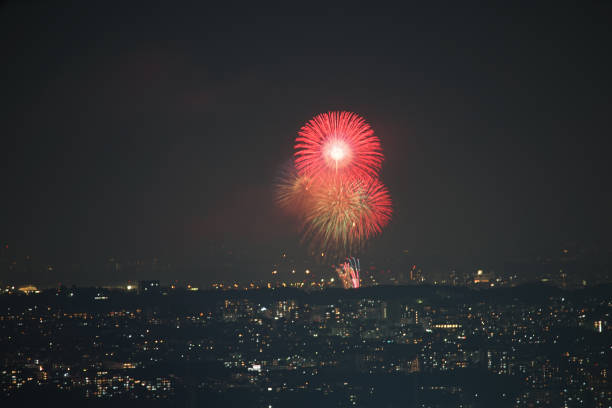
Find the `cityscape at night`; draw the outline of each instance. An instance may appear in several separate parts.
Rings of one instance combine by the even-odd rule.
[[[111,2],[4,2],[0,6],[0,121],[2,140],[0,215],[0,407],[157,407],[612,408],[612,202],[610,146],[612,78],[612,2],[488,3],[316,4],[259,4],[145,1]]]
[[[567,291],[553,286],[525,285],[512,288],[484,289],[428,285],[367,287],[346,294],[343,289],[327,288],[309,292],[281,287],[272,290],[200,292],[188,287],[160,286],[159,281],[141,281],[134,289],[72,288],[47,289],[35,294],[17,294],[9,287],[1,298],[2,366],[0,385],[5,400],[24,405],[48,401],[108,401],[129,407],[141,401],[163,400],[195,407],[212,403],[227,406],[310,406],[322,403],[337,406],[485,406],[529,407],[534,406],[609,407],[612,400],[609,384],[610,322],[610,285]]]
[[[188,282],[164,282],[154,279],[97,287],[38,287],[30,285],[4,287],[0,300],[1,359],[0,384],[4,400],[22,406],[41,402],[103,404],[110,401],[121,406],[166,402],[185,406],[361,406],[475,407],[495,405],[513,407],[609,407],[612,401],[609,382],[612,291],[608,264],[596,268],[563,248],[556,259],[508,266],[512,272],[535,268],[540,274],[500,273],[479,269],[463,275],[454,270],[436,281],[419,266],[407,264],[403,253],[397,262],[382,269],[372,264],[361,276],[360,288],[347,291],[332,270],[325,270],[315,258],[307,269],[283,252],[266,279],[248,282],[218,281],[202,287]],[[113,268],[123,268],[116,259]],[[587,275],[586,269],[601,272]]]

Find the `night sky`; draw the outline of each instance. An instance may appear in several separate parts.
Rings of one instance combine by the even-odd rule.
[[[390,225],[365,253],[373,259],[406,250],[417,259],[439,259],[465,265],[558,252],[567,242],[587,248],[611,248],[612,204],[610,149],[612,70],[611,2],[533,4],[467,7],[464,2],[392,9],[379,6],[320,8],[304,2],[294,8],[244,8],[236,3],[221,9],[199,2],[192,6],[151,2],[17,2],[0,5],[0,124],[2,134],[0,240],[11,245],[20,257],[29,254],[42,263],[62,265],[103,263],[106,258],[161,258],[194,268],[211,262],[211,245],[242,249],[264,258],[299,245],[299,236],[290,219],[280,216],[273,200],[273,181],[281,165],[291,158],[295,133],[313,115],[330,110],[351,110],[365,117],[381,139],[386,157],[381,173],[393,196],[395,215]],[[52,277],[33,274],[30,279],[88,282],[83,270],[58,266]],[[196,278],[194,271],[177,272],[177,279]],[[0,282],[18,277],[0,276]]]

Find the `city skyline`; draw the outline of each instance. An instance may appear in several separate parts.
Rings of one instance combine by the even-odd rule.
[[[142,280],[155,279],[167,286],[174,285],[181,287],[192,285],[204,290],[215,288],[219,284],[244,289],[265,288],[267,283],[277,287],[282,281],[291,286],[300,282],[316,282],[322,278],[327,282],[336,279],[335,287],[340,285],[336,271],[345,262],[337,259],[328,259],[323,253],[297,254],[283,251],[270,258],[260,258],[254,262],[247,254],[220,248],[214,257],[210,255],[211,263],[204,267],[197,266],[190,270],[184,265],[178,265],[156,257],[148,259],[111,257],[84,265],[71,265],[72,270],[81,272],[81,279],[73,280],[56,279],[63,274],[57,266],[41,263],[29,256],[18,260],[13,259],[4,248],[0,253],[0,265],[13,279],[0,280],[0,285],[11,286],[35,285],[40,288],[56,288],[62,286],[124,288]],[[606,252],[596,252],[572,247],[561,249],[557,255],[510,258],[499,264],[490,264],[483,262],[462,266],[443,263],[428,263],[428,259],[415,257],[406,251],[378,261],[367,256],[361,259],[363,284],[369,286],[375,281],[375,285],[401,285],[418,283],[412,277],[414,271],[418,270],[420,283],[431,285],[464,286],[478,273],[492,274],[502,279],[504,285],[518,286],[527,283],[542,282],[561,287],[585,287],[610,282],[610,254]],[[47,271],[47,276],[42,278],[40,273]]]

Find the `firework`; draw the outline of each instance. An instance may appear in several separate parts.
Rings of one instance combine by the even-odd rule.
[[[352,287],[351,275],[350,275],[349,271],[344,269],[344,264],[342,264],[338,267],[336,267],[336,272],[340,281],[341,282],[344,289],[348,289]]]
[[[276,180],[276,202],[280,207],[290,214],[302,218],[308,207],[308,204],[312,197],[309,178],[304,176],[300,176],[295,169],[292,162],[288,166],[284,166]]]
[[[347,179],[358,179],[377,178],[383,159],[380,141],[371,128],[362,117],[354,113],[337,111],[317,115],[301,128],[296,139],[295,148],[295,167],[299,174],[313,179],[317,179],[323,176],[335,175]]]
[[[350,275],[351,282],[353,288],[359,288],[360,284],[360,277],[359,279],[360,267],[359,260],[353,257],[349,257],[343,266],[344,270]]]
[[[387,189],[378,178],[383,156],[379,139],[361,116],[349,112],[328,112],[316,116],[301,128],[295,143],[294,163],[283,171],[276,184],[276,199],[280,206],[297,216],[303,231],[303,241],[308,241],[313,249],[322,250],[327,255],[326,259],[342,259],[347,255],[360,251],[369,239],[380,234],[391,218],[392,212],[391,198]],[[358,288],[360,284],[359,274],[361,269],[357,258],[347,258],[335,269],[344,288]]]
[[[348,257],[346,261],[336,268],[336,271],[340,280],[342,284],[345,289],[354,288],[356,289],[360,287],[360,280],[359,276],[360,270],[360,266],[359,259],[352,257]]]
[[[344,180],[340,179],[327,181],[311,188],[312,199],[304,215],[304,237],[311,241],[313,245],[322,248],[331,253],[335,252],[340,254],[359,250],[367,240],[379,234],[390,219],[392,214],[391,199],[386,187],[379,181],[375,179],[359,180]]]

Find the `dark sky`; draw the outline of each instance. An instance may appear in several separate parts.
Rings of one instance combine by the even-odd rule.
[[[454,260],[497,259],[555,251],[570,241],[585,246],[611,248],[612,204],[610,155],[612,46],[610,2],[552,3],[467,6],[462,2],[395,9],[371,5],[328,9],[302,4],[293,8],[246,8],[236,3],[223,8],[211,8],[204,1],[192,6],[170,2],[19,2],[0,5],[0,127],[2,134],[0,240],[43,262],[58,264],[84,263],[110,256],[206,261],[205,248],[211,243],[273,253],[298,244],[298,234],[285,218],[279,217],[272,198],[272,183],[279,166],[291,157],[293,138],[301,125],[317,113],[338,109],[355,111],[367,119],[381,139],[386,156],[382,176],[394,198],[395,216],[382,237],[372,244],[372,254],[407,249],[416,256],[439,256]],[[69,272],[59,272],[58,279],[73,279]]]

